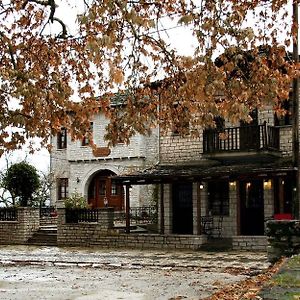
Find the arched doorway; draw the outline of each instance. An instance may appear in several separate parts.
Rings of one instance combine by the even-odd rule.
[[[117,175],[111,171],[107,170],[102,170],[95,174],[89,185],[88,192],[88,204],[93,208],[110,207],[114,207],[115,210],[123,210],[124,206],[124,190],[122,185],[116,183],[110,176]]]

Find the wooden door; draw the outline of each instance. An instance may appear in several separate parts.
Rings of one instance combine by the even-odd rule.
[[[173,214],[173,233],[180,234],[193,234],[193,221],[192,190],[193,186],[192,183],[177,183],[173,185],[172,192]]]
[[[100,173],[94,177],[90,184],[89,189],[88,202],[92,208],[112,207],[116,210],[124,210],[124,195],[123,186],[115,182],[111,179],[111,175],[115,175],[113,173],[105,174]]]
[[[241,225],[240,231],[241,235],[264,235],[264,211],[263,180],[250,180],[240,182],[240,227]]]

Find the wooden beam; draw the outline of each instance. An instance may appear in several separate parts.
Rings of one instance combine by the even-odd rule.
[[[160,186],[160,233],[163,234],[164,234],[164,186],[162,183]]]
[[[126,201],[125,199],[126,203],[125,202],[126,210],[126,227],[125,231],[126,233],[130,233],[130,200],[129,191],[130,185],[126,185]]]

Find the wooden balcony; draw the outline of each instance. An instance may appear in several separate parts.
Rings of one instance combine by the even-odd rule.
[[[221,130],[209,129],[204,131],[203,136],[203,155],[209,158],[224,159],[245,159],[243,158],[252,159],[250,158],[256,159],[260,157],[264,160],[268,158],[281,156],[280,151],[279,128],[273,126],[269,126],[265,123],[261,125],[252,125],[236,127],[225,128]]]

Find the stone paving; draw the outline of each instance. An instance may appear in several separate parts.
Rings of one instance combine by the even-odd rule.
[[[114,249],[110,250],[48,247],[16,246],[0,246],[0,299],[80,299],[84,300],[93,299],[202,299],[228,284],[236,282],[257,274],[269,267],[265,253],[241,252],[177,252]]]

